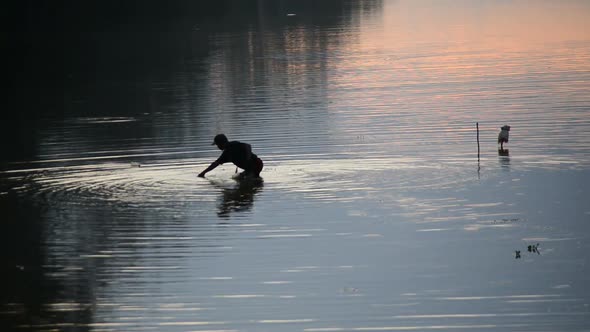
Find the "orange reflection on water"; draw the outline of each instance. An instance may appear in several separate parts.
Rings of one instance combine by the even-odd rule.
[[[382,16],[371,17],[377,23],[362,25],[358,38],[351,38],[345,46],[348,53],[357,54],[338,64],[341,69],[350,73],[364,72],[364,76],[348,75],[337,76],[341,84],[356,84],[378,88],[386,84],[392,86],[425,82],[450,84],[460,82],[496,79],[542,72],[549,74],[564,74],[590,70],[589,42],[590,36],[590,5],[585,1],[519,3],[502,4],[465,1],[459,2],[441,1],[409,2],[385,2]],[[456,98],[461,96],[447,94],[444,98]]]

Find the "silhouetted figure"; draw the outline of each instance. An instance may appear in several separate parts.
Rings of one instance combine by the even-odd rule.
[[[509,136],[510,126],[506,125],[505,124],[502,128],[501,126],[501,130],[498,136],[498,144],[500,144],[500,151],[502,151],[504,150],[503,145],[504,143],[508,143],[509,139]]]
[[[231,162],[240,168],[244,170],[239,176],[241,178],[248,176],[258,178],[263,167],[263,162],[257,155],[252,152],[250,144],[244,143],[237,141],[228,141],[227,137],[223,134],[219,134],[215,136],[213,145],[216,145],[222,152],[221,156],[197,176],[204,177],[206,173],[214,169],[218,166],[227,162]]]

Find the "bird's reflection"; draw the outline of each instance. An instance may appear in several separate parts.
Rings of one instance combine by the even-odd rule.
[[[234,184],[229,186],[228,185],[214,184],[221,189],[221,194],[217,213],[219,217],[226,218],[235,212],[237,213],[249,211],[253,205],[255,197],[263,189],[263,183],[262,179],[243,179],[238,181]]]
[[[500,162],[501,167],[507,170],[510,168],[510,159],[509,150],[507,149],[498,149],[499,162]]]

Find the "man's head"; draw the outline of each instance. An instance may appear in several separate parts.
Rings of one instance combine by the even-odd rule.
[[[220,150],[223,150],[228,142],[228,141],[227,137],[223,134],[219,134],[215,136],[214,141],[212,144],[212,145],[216,145]]]

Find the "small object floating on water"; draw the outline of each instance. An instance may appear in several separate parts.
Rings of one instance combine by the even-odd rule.
[[[285,16],[292,17],[297,15],[293,13],[289,13]]]
[[[528,251],[531,252],[535,253],[540,254],[540,251],[538,249],[539,243],[535,244],[537,245],[529,245],[528,247]]]
[[[516,259],[520,259],[521,258],[520,251],[521,250],[516,250],[515,253],[515,257]]]
[[[504,157],[508,157],[510,156],[509,151],[509,149],[499,149],[498,151],[498,155]],[[505,161],[507,160],[509,159],[505,159]]]
[[[500,150],[503,150],[503,145],[504,143],[508,143],[509,139],[509,135],[510,127],[511,126],[505,125],[501,127],[501,130],[498,136],[498,144],[500,144]]]
[[[359,291],[359,289],[352,287],[344,287],[346,288],[342,288],[341,291],[342,293],[351,294],[358,293]]]
[[[141,164],[137,162],[131,162],[131,166],[134,167],[141,167]]]

